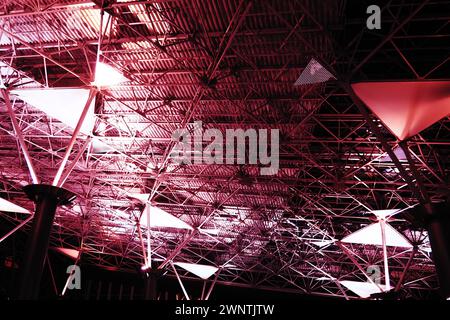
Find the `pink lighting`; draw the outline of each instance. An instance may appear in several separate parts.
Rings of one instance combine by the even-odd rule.
[[[89,97],[89,89],[66,88],[48,89],[38,89],[35,88],[31,89],[12,90],[10,94],[16,95],[22,100],[45,113],[49,116],[58,120],[72,128],[76,127],[81,114]],[[81,127],[80,132],[87,134],[91,133],[95,123],[94,107],[95,103],[95,97],[91,103],[85,119]]]
[[[140,223],[144,226],[150,226],[150,228],[171,228],[192,230],[193,228],[189,225],[180,219],[176,217],[157,207],[147,205],[141,217]],[[150,225],[147,220],[147,215],[145,212],[146,209],[150,210]]]

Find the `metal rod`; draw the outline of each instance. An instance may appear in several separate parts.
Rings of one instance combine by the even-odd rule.
[[[209,289],[205,298],[205,300],[208,300],[216,283],[218,279],[218,277],[220,273],[221,269],[219,269],[216,273],[214,280]]]
[[[150,210],[151,210],[150,206],[146,205],[147,223],[147,263],[146,263],[149,268],[151,269],[152,265],[151,256],[151,246],[150,239],[151,235],[150,228]]]
[[[28,218],[23,221],[18,225],[1,238],[0,239],[0,243],[2,242],[19,229],[28,223],[29,221],[33,219],[34,215],[35,214],[31,214]]]
[[[53,186],[57,186],[60,180],[62,173],[67,162],[73,147],[77,138],[79,132],[84,121],[93,99],[95,97],[96,89],[92,88],[90,90],[88,99],[82,112],[80,116],[80,118],[76,126],[72,135],[72,137],[67,147],[65,154],[58,170],[56,174],[52,184]]]
[[[38,184],[40,185],[33,184],[23,188],[28,197],[36,203],[36,209],[33,221],[32,230],[27,242],[27,248],[21,269],[21,273],[18,296],[19,299],[32,300],[37,300],[40,287],[40,283],[48,248],[50,233],[57,207],[63,204],[67,204],[76,197],[74,194],[64,189],[48,185]]]
[[[21,148],[26,162],[33,182],[34,184],[38,184],[39,180],[36,174],[33,164],[23,137],[23,135],[19,125],[15,117],[15,115],[10,102],[9,92],[4,89],[2,91],[3,97],[9,113],[12,123],[15,132]]]
[[[13,39],[35,52],[39,55],[45,58],[56,65],[74,76],[78,78],[84,83],[87,85],[91,84],[86,80],[86,79],[73,71],[64,66],[64,65],[53,59],[48,55],[41,51],[35,48],[29,43],[22,39],[18,37],[13,33],[7,30],[2,26],[0,26],[0,30],[1,30],[7,34],[9,38]]]
[[[206,285],[207,281],[206,283],[206,279],[203,283],[202,290],[200,298],[200,300],[204,300]]]
[[[69,283],[72,279],[75,272],[75,269],[72,269],[72,271],[69,275],[67,279],[64,287],[62,291],[61,296],[64,296],[69,284]],[[76,267],[78,263],[81,255],[81,249],[78,253],[78,254],[77,258],[74,264]]]
[[[391,287],[390,286],[390,279],[388,261],[387,249],[386,242],[386,237],[385,230],[386,222],[384,218],[380,219],[381,233],[382,239],[383,255],[384,265],[385,285],[386,291],[390,291]]]
[[[57,185],[57,187],[62,187],[62,186],[65,182],[75,167],[82,156],[84,152],[84,151],[88,146],[92,139],[92,137],[88,137],[83,145],[78,152],[77,156],[76,157],[72,162],[64,173],[61,177]]]
[[[407,272],[413,260],[413,258],[417,251],[417,247],[415,245],[414,247],[409,258],[407,263],[396,285],[395,290],[395,291],[399,291],[403,282]]]
[[[138,233],[141,245],[144,260],[144,264],[143,268],[147,269],[148,267],[147,263],[147,259],[145,247],[142,235],[141,227],[140,222],[141,221],[137,220],[137,225]]]
[[[365,65],[367,61],[371,59],[374,55],[376,55],[381,48],[394,37],[396,33],[402,29],[425,5],[427,5],[430,0],[422,0],[422,1],[411,14],[404,19],[391,33],[384,37],[382,41],[375,48],[371,50],[369,54],[352,70],[351,75],[355,74],[359,69]]]
[[[48,82],[48,75],[47,66],[46,59],[47,58],[43,57],[44,64],[45,78],[45,87],[47,88],[49,87]]]
[[[448,217],[449,207],[448,203],[434,204],[434,213],[428,226],[428,233],[432,250],[432,255],[439,281],[441,297],[445,299],[450,299],[450,237],[449,233],[450,227],[450,218]]]
[[[179,283],[185,296],[187,300],[191,300],[190,299],[180,278],[173,263],[170,260],[170,263],[173,269]]]

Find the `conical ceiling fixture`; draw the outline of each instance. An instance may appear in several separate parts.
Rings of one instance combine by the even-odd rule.
[[[411,82],[365,82],[352,84],[352,88],[358,96],[399,140],[404,140],[419,133],[444,117],[450,114],[450,81],[413,81]]]
[[[376,293],[380,293],[385,290],[386,290],[384,285],[379,284],[378,287],[376,284],[369,282],[349,281],[345,280],[347,281],[339,281],[341,284],[362,298],[369,298],[372,294]]]
[[[50,89],[46,88],[33,88],[31,89],[24,89],[12,90],[11,94],[16,95],[22,100],[34,107],[44,112],[51,117],[57,119],[71,128],[75,128],[80,118],[80,116],[88,100],[90,89],[66,88],[54,88]],[[95,123],[94,107],[95,103],[95,97],[90,105],[85,119],[81,127],[80,132],[87,134],[91,134]]]
[[[152,228],[171,228],[192,230],[194,229],[189,225],[180,219],[157,207],[153,206],[147,204],[143,214],[141,216],[140,224]],[[150,226],[147,220],[147,215],[145,210],[150,210]]]
[[[217,272],[218,268],[213,266],[198,264],[187,263],[175,262],[174,264],[192,273],[205,280],[212,276],[215,272]]]
[[[2,198],[0,198],[0,211],[10,212],[19,213],[30,214],[30,211],[13,203]]]
[[[345,243],[352,243],[368,245],[373,245],[382,246],[381,221],[376,223],[372,224],[365,227],[343,238],[341,241]],[[409,241],[399,232],[395,229],[389,224],[385,222],[386,245],[389,246],[411,248],[413,247]]]

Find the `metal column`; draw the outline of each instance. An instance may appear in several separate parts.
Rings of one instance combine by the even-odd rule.
[[[31,300],[36,300],[38,297],[41,278],[48,247],[50,233],[57,207],[69,203],[75,199],[75,195],[71,192],[65,189],[43,184],[33,184],[24,187],[24,191],[31,200],[35,202],[36,206],[31,233],[29,236],[24,260],[22,264],[20,282],[19,286],[18,299]]]
[[[449,208],[448,203],[440,203],[433,206],[433,214],[427,226],[428,228],[428,233],[432,250],[432,255],[439,281],[440,287],[440,292],[443,298],[450,300],[450,225]]]

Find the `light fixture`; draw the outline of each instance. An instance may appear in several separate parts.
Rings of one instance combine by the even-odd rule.
[[[24,88],[22,89],[12,90],[11,94],[16,95],[22,100],[37,109],[45,113],[52,118],[59,120],[64,124],[72,128],[75,128],[82,113],[85,106],[84,102],[88,100],[89,94],[89,89],[71,88],[53,88],[49,89],[45,88]],[[79,131],[88,135],[92,133],[96,118],[94,113],[95,97],[90,104],[88,111]],[[60,105],[62,100],[65,105]]]
[[[95,72],[95,78],[92,84],[97,87],[105,87],[117,85],[124,82],[129,81],[123,74],[113,67],[105,63],[101,62],[97,62]]]
[[[12,212],[17,213],[21,213],[30,214],[30,211],[13,203],[6,200],[2,198],[0,198],[0,211]]]
[[[75,249],[66,248],[62,247],[54,247],[53,249],[67,256],[72,258],[73,259],[77,260],[80,254],[80,251]]]
[[[445,117],[450,113],[450,81],[406,81],[394,82],[391,81],[387,82],[364,82],[351,84],[356,94],[367,106],[399,140],[404,140],[413,136]]]
[[[383,246],[382,235],[380,231],[381,229],[381,222],[376,222],[378,223],[371,224],[343,238],[341,241],[345,243],[352,243],[366,245],[372,245]],[[391,246],[409,248],[413,247],[409,241],[399,232],[389,224],[385,223],[386,242],[386,246]]]

